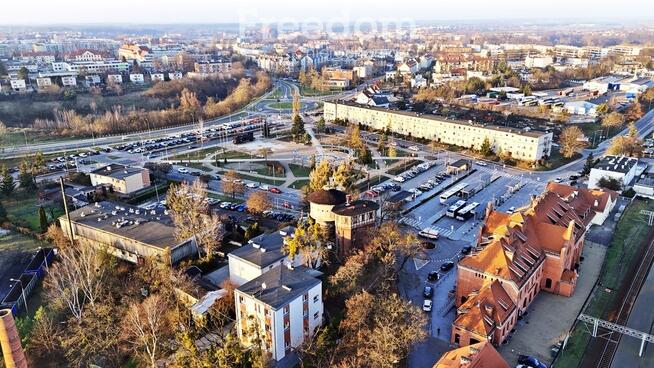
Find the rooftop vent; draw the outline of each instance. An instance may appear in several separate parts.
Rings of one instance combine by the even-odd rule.
[[[112,166],[108,165],[110,166],[106,166],[106,171],[111,171],[112,170]]]
[[[286,285],[282,285],[282,288],[287,291],[289,292],[293,289],[290,286]]]

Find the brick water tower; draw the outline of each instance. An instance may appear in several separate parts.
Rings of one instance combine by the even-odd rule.
[[[0,346],[2,350],[4,358],[4,363],[6,368],[26,368],[28,367],[26,359],[21,345],[21,341],[16,327],[12,313],[10,309],[2,309],[0,312]]]

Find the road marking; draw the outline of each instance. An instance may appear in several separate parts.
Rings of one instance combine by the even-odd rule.
[[[413,258],[415,269],[416,267],[416,271],[420,270],[422,268],[427,265],[430,261],[428,260],[424,260],[416,258]]]

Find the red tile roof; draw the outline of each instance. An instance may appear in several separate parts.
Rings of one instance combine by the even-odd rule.
[[[449,351],[444,354],[432,368],[509,368],[508,364],[490,343],[485,341],[479,343],[470,345]]]

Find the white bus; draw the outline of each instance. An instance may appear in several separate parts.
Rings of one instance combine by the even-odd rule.
[[[464,200],[459,200],[448,208],[446,212],[446,216],[453,218],[455,217],[456,213],[466,205],[466,201]]]
[[[443,204],[451,197],[457,194],[463,189],[467,187],[469,185],[466,183],[461,183],[452,187],[440,195],[440,203]]]
[[[479,206],[479,203],[475,202],[469,204],[461,209],[455,214],[455,218],[460,221],[465,221],[473,217],[475,213],[475,209]]]

